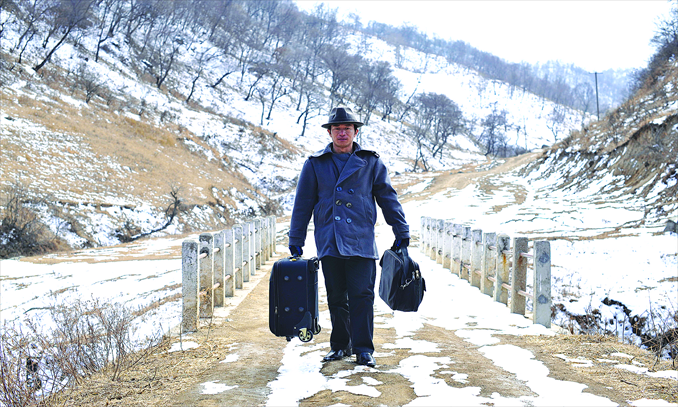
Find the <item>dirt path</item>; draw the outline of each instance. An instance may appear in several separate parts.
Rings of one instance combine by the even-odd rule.
[[[287,340],[273,336],[268,329],[268,276],[272,262],[268,262],[262,269],[246,298],[225,317],[214,319],[212,328],[205,328],[183,340],[199,342],[199,348],[174,353],[160,352],[158,356],[167,359],[153,369],[171,371],[167,380],[131,397],[112,398],[104,405],[185,406],[281,405],[326,406],[336,405],[401,406],[410,403],[426,406],[427,391],[414,385],[413,371],[416,367],[403,362],[413,360],[414,349],[392,346],[399,338],[394,328],[387,327],[391,314],[377,313],[375,335],[377,368],[358,367],[350,357],[342,361],[321,364],[320,359],[329,349],[329,330],[325,329],[309,343],[295,348],[301,353],[286,356]],[[594,360],[615,351],[630,354],[639,362],[651,363],[651,356],[637,348],[608,341],[602,338],[583,341],[572,336],[540,337],[500,335],[500,344],[512,345],[528,350],[549,369],[549,378],[585,384],[588,388],[584,391],[606,398],[619,405],[628,405],[627,399],[670,397],[672,381],[646,381],[636,375],[615,372],[608,367],[597,366],[588,371],[553,355],[565,354],[572,358],[584,356]],[[411,340],[436,344],[436,349],[429,352],[420,350],[415,353],[436,360],[443,366],[432,373],[432,379],[444,384],[453,391],[487,400],[498,397],[513,399],[520,405],[519,398],[537,396],[528,383],[496,365],[473,345],[452,331],[436,326],[426,324],[412,335]],[[293,369],[283,359],[288,357],[309,360],[308,370],[317,369],[319,380],[331,381],[346,380],[339,388],[318,390],[318,383],[308,383],[309,394],[292,403],[270,399],[273,387],[282,374],[281,369]],[[321,313],[327,309],[325,301],[321,297]],[[303,389],[303,385],[294,382],[291,387]],[[451,400],[448,405],[467,405]]]
[[[209,370],[196,377],[196,384],[175,397],[172,406],[266,405],[270,389],[267,385],[276,379],[286,343],[284,338],[274,338],[268,330],[268,291],[266,275],[224,323],[211,331],[213,345],[225,350],[236,351],[240,356],[236,362],[219,363],[216,358]],[[381,382],[374,388],[381,393],[378,397],[354,394],[350,392],[323,390],[302,401],[300,405],[318,406],[337,404],[377,406],[384,405],[404,405],[417,398],[409,381],[401,374],[390,373],[399,368],[399,362],[412,355],[408,349],[383,349],[384,344],[393,344],[396,340],[395,329],[375,328],[375,343],[378,366],[374,369],[358,367],[351,357],[339,362],[325,363],[320,371],[327,378],[335,376],[341,371],[358,369],[359,373],[352,375],[346,386],[359,386],[368,378],[372,378],[374,383]],[[515,397],[531,394],[530,390],[517,380],[515,376],[498,368],[458,337],[444,329],[432,326],[426,326],[417,332],[416,339],[437,343],[440,351],[425,354],[441,358],[452,358],[455,362],[454,369],[463,372],[479,372],[464,384],[456,381],[449,375],[440,375],[452,387],[476,386],[481,388],[481,394],[489,397],[494,392]],[[238,387],[216,394],[204,394],[208,382]],[[324,330],[312,340],[317,344],[329,344],[329,332]],[[326,303],[321,301],[321,312],[327,309]],[[329,351],[329,346],[320,353]]]
[[[282,338],[276,338],[269,332],[267,311],[268,301],[267,273],[247,297],[222,324],[210,330],[210,343],[214,350],[215,355],[210,368],[195,377],[195,384],[172,398],[171,406],[266,405],[270,389],[269,384],[276,379],[287,342]],[[377,406],[386,405],[404,405],[417,398],[408,379],[401,374],[392,374],[402,360],[411,356],[410,349],[383,349],[384,344],[393,344],[397,338],[394,328],[375,328],[375,343],[378,366],[374,369],[358,367],[351,357],[339,362],[325,363],[320,371],[325,377],[332,378],[342,371],[357,369],[358,373],[352,375],[346,386],[359,386],[370,378],[372,383],[381,383],[373,387],[381,394],[377,397],[356,394],[346,391],[323,390],[303,400],[300,405],[316,406],[337,404]],[[466,383],[455,381],[450,374],[440,376],[448,385],[458,387],[481,387],[481,395],[488,397],[495,392],[512,397],[532,394],[530,390],[513,375],[497,367],[457,336],[441,328],[428,325],[418,331],[414,339],[437,343],[439,351],[423,354],[440,358],[451,358],[454,362],[454,369],[470,376]],[[204,394],[210,388],[206,383],[223,384],[235,387],[217,394]],[[329,344],[329,332],[324,330],[312,340],[317,344]],[[235,362],[219,363],[225,353],[237,351],[239,357]],[[321,300],[321,312],[327,309],[326,303]],[[327,346],[321,353],[329,351]]]

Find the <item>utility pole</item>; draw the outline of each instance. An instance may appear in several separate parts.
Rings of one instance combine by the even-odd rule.
[[[597,77],[599,73],[598,72],[594,72],[595,78],[596,95],[596,99],[597,115],[598,120],[600,120],[599,104],[598,89],[598,81]]]

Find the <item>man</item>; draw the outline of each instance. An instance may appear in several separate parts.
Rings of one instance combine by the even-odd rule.
[[[386,167],[375,151],[362,149],[354,140],[362,124],[349,107],[341,106],[332,109],[327,123],[321,126],[326,129],[332,140],[324,149],[310,156],[304,164],[298,182],[289,235],[290,253],[301,256],[307,232],[307,227],[312,214],[314,220],[316,245],[324,276],[332,325],[330,341],[331,351],[324,357],[324,361],[340,360],[355,353],[358,364],[372,367],[376,365],[373,355],[373,310],[377,252],[374,230],[377,215],[375,201],[381,208],[386,221],[392,228],[396,239],[394,246],[406,247],[409,243],[409,228],[395,190],[391,185]]]

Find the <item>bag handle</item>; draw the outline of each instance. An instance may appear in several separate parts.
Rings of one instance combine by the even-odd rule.
[[[400,247],[393,250],[398,255],[402,256],[404,268],[405,269],[403,275],[404,283],[401,279],[400,289],[404,289],[412,283],[420,274],[415,271],[414,263],[408,253],[407,247]]]

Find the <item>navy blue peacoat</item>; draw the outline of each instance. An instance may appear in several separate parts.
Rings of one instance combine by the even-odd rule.
[[[391,185],[387,169],[377,152],[362,149],[354,142],[354,150],[340,175],[332,159],[332,142],[324,149],[310,156],[304,164],[298,181],[289,234],[289,246],[304,246],[308,225],[313,215],[317,253],[319,258],[329,255],[354,256],[375,259],[379,258],[375,240],[374,227],[377,219],[376,204],[381,208],[386,222],[391,226],[396,239],[411,238],[402,207],[397,198],[397,194]]]

